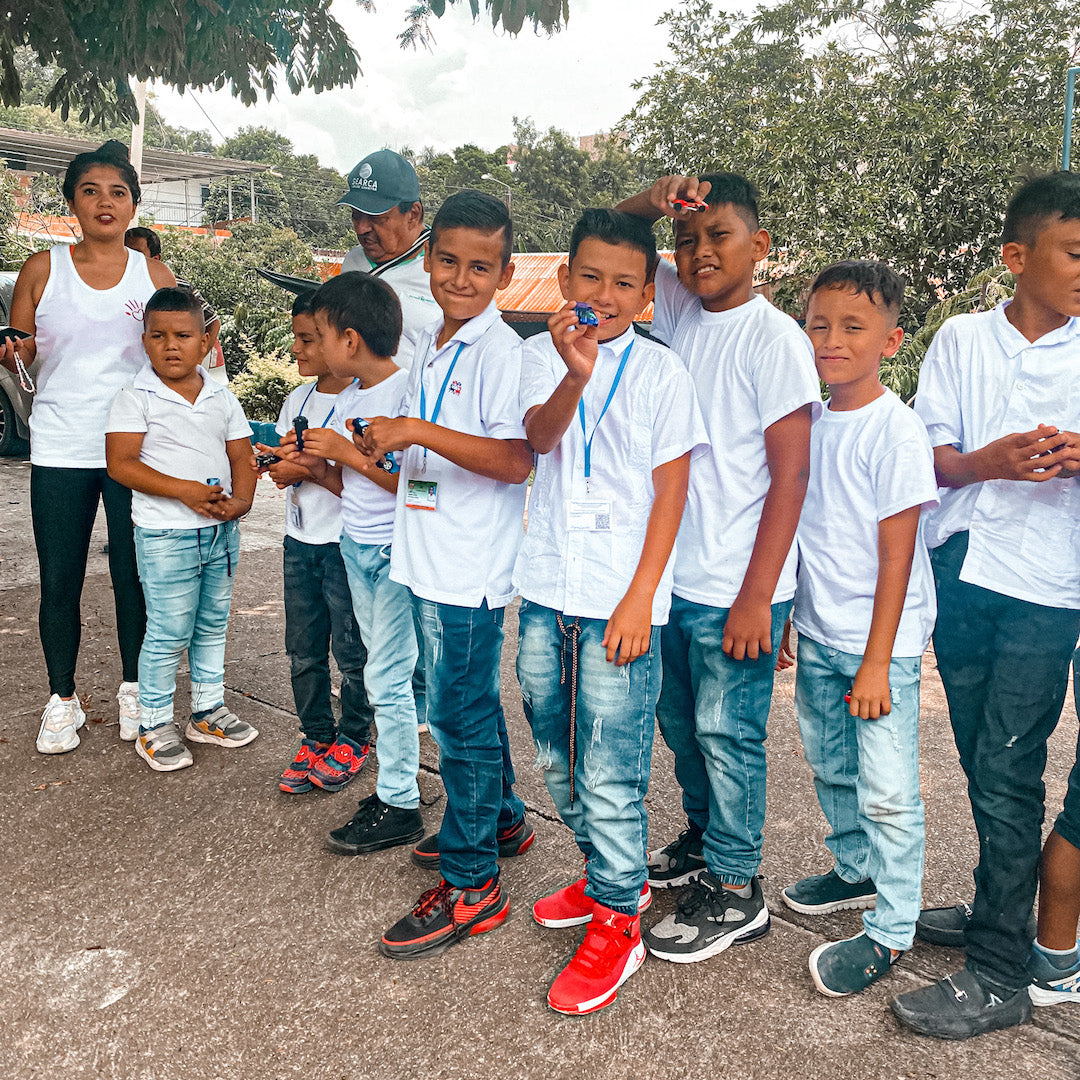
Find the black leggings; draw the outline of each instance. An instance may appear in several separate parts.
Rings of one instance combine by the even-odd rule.
[[[32,465],[30,491],[31,510],[40,579],[39,631],[48,672],[50,691],[65,698],[75,693],[75,671],[81,633],[81,597],[92,530],[100,497],[104,502],[108,530],[110,575],[112,580],[123,681],[137,682],[139,653],[145,629],[145,608],[137,571],[131,515],[131,491],[109,478],[105,469],[54,468]]]

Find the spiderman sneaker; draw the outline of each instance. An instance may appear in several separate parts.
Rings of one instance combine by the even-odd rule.
[[[320,747],[313,739],[301,739],[300,747],[291,763],[283,772],[279,781],[279,789],[287,793],[301,793],[311,790],[310,770],[313,764],[327,752],[328,747]]]
[[[369,743],[359,744],[347,737],[339,735],[324,755],[312,764],[309,775],[312,784],[327,792],[334,792],[342,789],[357,775],[367,758],[370,747]]]

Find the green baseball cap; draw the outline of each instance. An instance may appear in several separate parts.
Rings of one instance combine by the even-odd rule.
[[[348,175],[348,191],[338,201],[366,214],[377,216],[387,212],[400,204],[420,201],[419,185],[416,173],[412,165],[397,153],[388,149],[383,149],[370,154],[359,162]]]

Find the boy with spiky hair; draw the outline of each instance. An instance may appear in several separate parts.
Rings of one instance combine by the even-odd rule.
[[[925,523],[940,609],[933,642],[979,838],[979,855],[970,920],[963,907],[923,912],[918,932],[954,932],[966,944],[966,967],[940,982],[896,998],[891,1007],[901,1021],[924,1034],[955,1040],[1024,1022],[1030,1017],[1031,947],[1030,921],[1039,863],[1047,739],[1057,724],[1066,694],[1069,667],[1080,631],[1080,483],[1080,174],[1058,173],[1032,180],[1015,194],[1005,215],[1002,259],[1017,278],[1014,296],[991,311],[954,316],[935,335],[920,372],[916,410],[928,427],[942,501]],[[1072,949],[1037,957],[1036,980],[1054,982],[1052,967],[1075,965]],[[1074,843],[1080,840],[1073,799],[1057,822],[1058,832]]]
[[[829,386],[829,401],[812,427],[810,480],[798,527],[799,576],[792,622],[799,633],[796,708],[806,759],[812,770],[819,802],[832,830],[825,843],[836,859],[834,868],[785,888],[781,895],[788,907],[806,914],[869,908],[862,932],[850,939],[822,944],[811,953],[808,964],[816,986],[824,995],[838,997],[858,992],[884,975],[912,944],[920,906],[924,843],[924,813],[919,787],[918,742],[921,660],[934,622],[935,602],[929,556],[920,533],[921,510],[938,505],[931,450],[923,423],[879,379],[880,361],[896,353],[904,334],[898,323],[904,282],[882,262],[845,261],[821,271],[812,286],[805,323],[820,378]]]

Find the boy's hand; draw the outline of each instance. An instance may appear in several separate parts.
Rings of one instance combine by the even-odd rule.
[[[324,479],[327,468],[326,459],[308,452],[308,435],[314,431],[323,429],[310,429],[304,433],[304,451],[297,451],[295,431],[291,430],[282,437],[279,445],[276,449],[278,456],[282,458],[281,464],[290,464],[298,466],[306,471],[307,475],[299,479],[311,478],[317,481]],[[277,484],[273,470],[280,466],[271,466],[271,476]]]
[[[606,624],[605,633],[601,643],[606,649],[606,660],[622,667],[648,652],[651,638],[651,624],[652,596],[632,589],[622,599]]]
[[[767,601],[760,603],[744,599],[740,596],[732,603],[725,626],[722,646],[723,652],[735,660],[757,660],[761,653],[770,654],[772,650],[771,638],[772,626],[771,604]]]
[[[1055,444],[1055,448],[1059,453],[1060,462],[1062,466],[1057,475],[1063,478],[1074,478],[1080,475],[1080,434],[1049,427],[1045,425],[1039,425],[1039,432],[1046,432],[1048,439]]]
[[[891,695],[888,674],[889,664],[876,664],[864,660],[857,671],[850,694],[849,715],[866,719],[876,719],[891,713]]]
[[[304,433],[304,448],[300,456],[310,454],[324,460],[336,460],[344,454],[348,454],[354,449],[352,440],[333,429],[327,428],[309,428]]]
[[[417,441],[414,418],[406,417],[373,417],[365,431],[360,447],[363,453],[372,457],[377,461],[389,452],[404,450],[411,446]]]
[[[978,462],[979,478],[983,480],[1000,479],[1018,481],[1042,482],[1058,475],[1070,460],[1069,449],[1056,426],[1040,425],[1037,429],[1028,432],[1008,434],[972,453]]]
[[[213,504],[209,515],[221,521],[227,521],[237,519],[246,514],[251,508],[251,502],[232,497],[222,498]]]
[[[580,325],[573,301],[568,301],[566,305],[549,318],[548,325],[552,340],[570,375],[583,385],[591,378],[598,353],[598,327]]]
[[[186,482],[183,493],[177,496],[183,504],[196,513],[210,517],[217,517],[215,509],[225,498],[221,484],[210,486],[196,481]]]
[[[791,645],[791,639],[792,621],[790,617],[786,620],[783,630],[775,668],[776,673],[788,669],[796,664],[796,658]]]
[[[650,204],[663,215],[682,221],[692,216],[696,211],[675,208],[672,204],[674,200],[679,199],[691,202],[702,200],[711,189],[711,184],[706,181],[699,183],[698,178],[675,174],[662,177],[654,183],[648,194]]]

